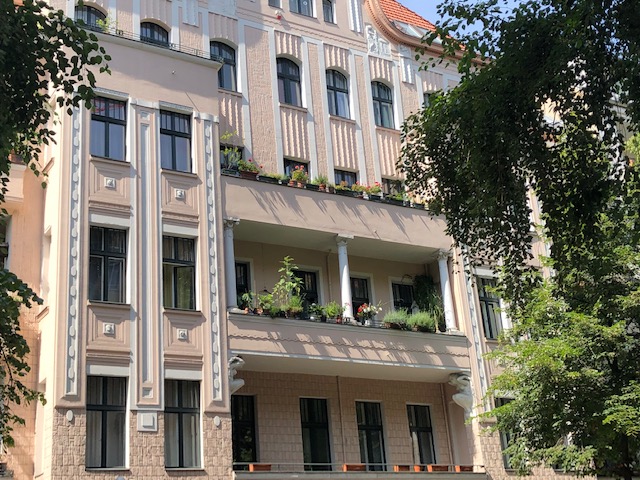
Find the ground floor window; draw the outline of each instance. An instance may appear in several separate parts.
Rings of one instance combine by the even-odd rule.
[[[86,458],[85,463],[87,468],[108,468],[125,467],[126,423],[126,401],[127,395],[126,378],[113,377],[88,376],[87,381],[87,405]]]
[[[327,402],[327,399],[305,398],[300,398],[300,408],[302,432],[304,463],[305,470],[319,471],[320,470],[331,470],[331,460],[329,430]]]
[[[200,466],[200,386],[198,381],[172,380],[165,380],[165,409],[164,413],[165,427],[165,467],[170,468],[191,468]]]
[[[430,415],[430,407],[423,405],[407,405],[407,409],[410,433],[411,437],[413,458],[415,464],[431,464],[436,463],[433,435],[433,430]]]
[[[231,400],[232,436],[233,466],[234,470],[243,470],[247,469],[249,463],[255,463],[257,460],[256,437],[255,400],[253,396],[237,395],[232,395]]]
[[[358,402],[356,404],[356,412],[358,428],[361,462],[367,465],[367,470],[372,471],[384,471],[386,462],[385,458],[381,407],[380,403],[374,402]]]

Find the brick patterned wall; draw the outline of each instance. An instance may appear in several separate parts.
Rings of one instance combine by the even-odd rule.
[[[85,431],[85,414],[83,410],[75,410],[73,422],[67,422],[66,410],[56,410],[54,416],[54,439],[52,457],[53,464],[50,477],[44,476],[38,478],[56,480],[82,479],[91,480],[111,480],[119,475],[128,480],[147,480],[178,477],[185,480],[206,478],[217,479],[231,479],[231,421],[229,415],[218,414],[222,422],[218,428],[214,423],[214,414],[204,414],[202,438],[204,451],[203,468],[198,470],[188,469],[167,471],[164,467],[164,424],[162,411],[158,413],[159,428],[157,432],[137,432],[137,412],[129,412],[129,458],[130,468],[126,470],[85,471],[84,464],[86,436]]]
[[[282,464],[288,470],[300,470],[303,459],[299,405],[299,397],[315,397],[328,399],[332,456],[333,463],[360,463],[360,456],[355,406],[357,400],[381,402],[387,464],[413,464],[406,408],[409,403],[430,405],[436,445],[437,462],[450,464],[449,443],[440,384],[374,380],[308,375],[292,375],[244,371],[237,374],[246,381],[245,385],[237,394],[256,396],[256,407],[258,438],[258,460],[263,463]]]

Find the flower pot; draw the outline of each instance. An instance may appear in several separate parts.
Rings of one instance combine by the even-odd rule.
[[[288,186],[293,187],[297,186],[296,185],[296,182],[292,180],[289,180],[288,185]]]
[[[268,176],[258,175],[257,178],[258,181],[266,183],[278,184],[279,182],[280,181],[276,178],[270,177]]]
[[[306,189],[309,190],[318,191],[320,190],[319,185],[308,183],[306,185]]]
[[[322,192],[325,192],[327,189],[325,184],[321,184],[317,187],[319,187],[318,190]]]
[[[449,467],[448,465],[434,464],[430,464],[428,465],[427,466],[427,471],[430,472],[447,472],[449,471]]]
[[[360,472],[366,471],[366,465],[364,464],[343,464],[343,468],[342,470],[343,472],[354,471],[362,471]]]
[[[257,179],[257,173],[248,171],[240,171],[240,177],[244,179],[255,180]]]
[[[410,471],[410,465],[394,465],[393,470],[395,472],[399,472]]]
[[[250,463],[249,466],[249,472],[267,471],[271,471],[271,464],[258,464]]]
[[[385,328],[391,329],[402,330],[402,325],[398,323],[392,322],[385,322],[384,324]]]
[[[455,465],[455,471],[459,473],[462,472],[473,472],[473,465]]]
[[[297,188],[304,188],[306,184],[305,182],[297,182]]]

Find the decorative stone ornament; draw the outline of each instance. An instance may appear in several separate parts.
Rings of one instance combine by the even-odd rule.
[[[371,54],[387,58],[391,58],[390,46],[388,42],[380,37],[376,29],[372,25],[367,25],[365,29],[366,30],[366,34],[368,49],[368,53]]]
[[[471,380],[468,374],[464,373],[454,373],[449,376],[449,384],[455,386],[459,392],[453,395],[452,394],[452,399],[455,403],[463,408],[466,414],[470,414],[473,407],[473,395],[471,389],[470,382]]]
[[[235,375],[237,374],[237,370],[242,368],[246,362],[239,356],[234,356],[229,359],[228,363],[229,373],[229,383],[230,395],[234,394],[237,391],[244,386],[245,381],[242,379],[235,379]]]

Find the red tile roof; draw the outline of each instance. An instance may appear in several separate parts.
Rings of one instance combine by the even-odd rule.
[[[389,20],[396,20],[432,31],[436,30],[433,24],[395,0],[378,0],[380,6]]]

